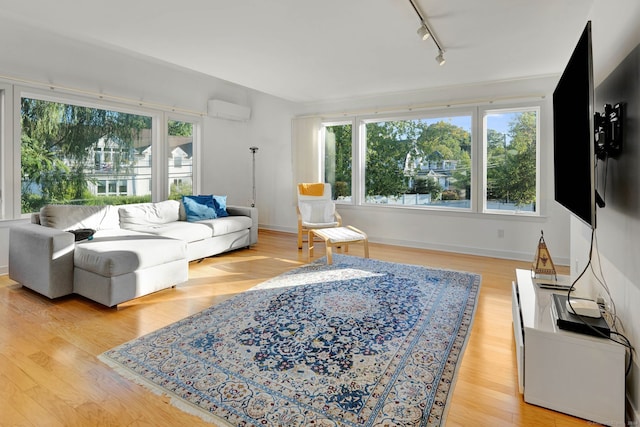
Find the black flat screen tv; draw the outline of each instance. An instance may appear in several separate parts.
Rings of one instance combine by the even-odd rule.
[[[594,99],[593,66],[591,35],[591,23],[589,20],[553,93],[554,171],[554,190],[555,200],[593,229],[596,228],[595,142],[594,127]]]

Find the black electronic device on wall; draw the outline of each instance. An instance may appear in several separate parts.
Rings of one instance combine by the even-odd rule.
[[[622,135],[623,112],[624,103],[618,103],[614,105],[604,104],[604,112],[596,112],[594,116],[596,155],[599,159],[603,160],[609,157],[617,157],[622,151]]]
[[[553,93],[554,167],[554,188],[555,200],[561,204],[593,229],[596,228],[595,150],[594,131],[594,98],[593,65],[591,38],[591,23],[589,20]]]
[[[619,155],[622,149],[623,104],[605,105],[605,111],[601,113],[595,112],[591,20],[586,25],[553,93],[554,169],[554,188],[555,200],[593,229],[596,229],[596,207],[603,208],[605,204],[596,187],[596,160]]]

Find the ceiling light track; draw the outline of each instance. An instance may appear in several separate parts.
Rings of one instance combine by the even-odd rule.
[[[432,39],[438,50],[438,56],[435,58],[439,65],[444,65],[445,61],[444,54],[445,51],[437,37],[429,25],[425,15],[419,8],[415,1],[416,0],[409,0],[420,21],[421,25],[418,29],[417,33],[421,38],[423,40]]]

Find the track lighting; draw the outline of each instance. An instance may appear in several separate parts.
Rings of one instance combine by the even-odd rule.
[[[444,51],[445,51],[431,27],[429,25],[425,15],[421,11],[416,3],[416,0],[409,0],[410,3],[417,15],[419,19],[421,24],[416,33],[424,40],[431,38],[436,46],[439,52],[436,60],[441,66],[445,64]]]
[[[430,37],[430,33],[427,28],[427,26],[423,23],[417,31],[417,33],[420,37],[422,40],[426,40]]]

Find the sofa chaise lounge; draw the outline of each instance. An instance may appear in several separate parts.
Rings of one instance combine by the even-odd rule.
[[[227,216],[193,222],[187,222],[183,204],[175,199],[161,202],[116,206],[47,205],[31,217],[31,223],[10,228],[9,257],[9,277],[24,286],[52,299],[75,293],[110,307],[129,300],[188,281],[188,262],[256,244],[258,237],[258,213],[256,208],[239,206],[226,206]],[[88,240],[76,241],[73,230],[91,229],[96,231]]]

